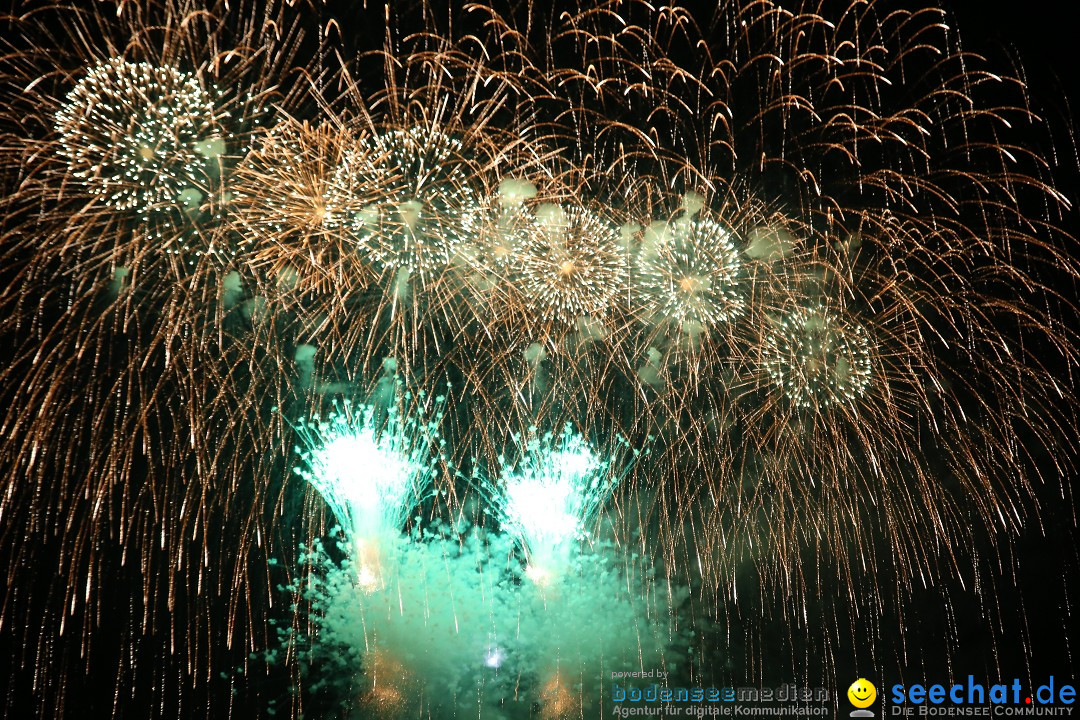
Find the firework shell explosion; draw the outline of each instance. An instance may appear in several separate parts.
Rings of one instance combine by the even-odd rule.
[[[51,718],[91,711],[95,716],[596,717],[612,714],[612,673],[662,671],[669,685],[707,687],[776,684],[845,688],[852,678],[951,673],[981,651],[977,672],[1032,677],[1036,669],[1033,598],[1017,586],[1032,538],[1073,538],[1077,246],[1067,227],[1072,207],[1050,158],[1070,155],[1020,80],[962,47],[946,11],[879,0],[827,3],[729,0],[702,11],[644,3],[339,6],[281,1],[108,0],[81,7],[26,0],[1,19],[0,284],[0,554],[6,565],[0,632],[11,643],[5,711]],[[1001,618],[1019,613],[1022,641]]]

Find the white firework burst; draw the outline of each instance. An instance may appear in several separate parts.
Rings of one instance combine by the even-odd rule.
[[[852,402],[866,393],[872,378],[871,342],[865,329],[859,323],[843,318],[839,313],[821,307],[812,309],[800,307],[777,320],[765,335],[763,366],[768,375],[796,406],[804,408],[824,408],[835,404]]]
[[[520,257],[522,289],[533,312],[544,321],[557,321],[569,325],[580,318],[603,316],[608,312],[620,290],[626,286],[627,266],[617,230],[594,213],[579,207],[562,208],[556,205],[542,205],[537,211],[536,223],[531,227]]]
[[[71,174],[85,183],[89,193],[102,196],[109,205],[121,210],[135,210],[145,213],[163,205],[184,204],[199,185],[206,166],[224,152],[224,141],[215,133],[216,119],[213,98],[194,76],[171,67],[129,62],[116,56],[93,67],[68,94],[55,119],[62,154],[68,162]]]
[[[651,241],[644,246],[638,260],[635,296],[648,320],[666,320],[681,326],[709,327],[728,323],[743,313],[746,307],[746,298],[740,286],[741,260],[731,234],[724,226],[709,219],[684,216],[658,227],[650,228]]]
[[[394,130],[375,137],[366,147],[346,154],[336,172],[332,185],[343,198],[343,206],[348,208],[348,221],[359,238],[361,249],[377,266],[422,277],[437,273],[448,264],[459,245],[473,235],[478,195],[474,187],[475,171],[460,140],[438,131],[415,127],[407,130]]]

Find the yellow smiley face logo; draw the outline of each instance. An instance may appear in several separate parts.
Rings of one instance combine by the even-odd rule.
[[[858,708],[867,708],[876,700],[876,689],[873,684],[865,679],[860,678],[851,685],[848,690],[848,698],[852,705]]]

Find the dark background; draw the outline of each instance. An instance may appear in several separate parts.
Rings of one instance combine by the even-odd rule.
[[[1042,488],[1041,499],[1047,511],[1044,532],[1031,523],[1015,547],[1013,559],[1003,558],[1003,567],[1015,566],[1016,572],[1004,571],[998,585],[1000,609],[989,619],[968,588],[952,585],[947,603],[930,590],[913,601],[914,619],[910,646],[930,649],[920,659],[900,653],[898,669],[909,684],[921,676],[934,683],[950,677],[982,676],[987,683],[1019,676],[1024,683],[1042,684],[1050,674],[1059,682],[1077,682],[1075,601],[1080,595],[1080,565],[1076,557],[1075,508],[1049,488]],[[990,67],[1022,77],[1028,85],[1032,108],[1050,124],[1055,140],[1053,148],[1042,148],[1054,161],[1056,186],[1073,202],[1065,227],[1075,237],[1080,235],[1080,178],[1075,147],[1075,105],[1080,102],[1080,64],[1078,60],[1078,38],[1071,20],[1078,6],[1072,2],[1020,2],[1005,0],[952,0],[940,4],[952,14],[964,50],[988,57]],[[996,647],[986,631],[988,621],[1002,626],[1003,635]],[[891,677],[886,664],[886,675],[878,685],[879,695],[898,678]],[[867,666],[848,658],[852,680]],[[951,662],[945,658],[945,643],[955,643],[958,651]],[[944,619],[951,614],[956,619],[955,636]],[[844,677],[844,661],[838,659],[837,678]],[[1075,443],[1076,427],[1064,429]],[[1076,287],[1064,277],[1060,281],[1071,286],[1074,299]]]
[[[1080,235],[1080,178],[1075,147],[1075,112],[1080,99],[1080,67],[1077,38],[1066,19],[1075,13],[1076,5],[1070,2],[953,2],[948,5],[956,15],[961,36],[968,48],[993,57],[1003,55],[1015,62],[1024,74],[1037,107],[1058,131],[1058,184],[1074,204],[1066,229],[1075,237]],[[1032,675],[1077,678],[1075,601],[1080,595],[1080,565],[1077,561],[1075,525],[1076,508],[1065,506],[1060,498],[1045,500],[1055,513],[1045,538],[1032,528],[1016,550],[1025,567],[1020,582],[1029,627],[1025,629],[1017,622],[1016,643],[1008,650],[1015,655],[1027,654],[1032,660]],[[1030,629],[1030,646],[1025,641],[1026,629]],[[1076,427],[1069,433],[1075,442]]]
[[[1069,1],[1029,2],[954,0],[941,4],[956,17],[956,25],[965,49],[987,56],[994,67],[1015,67],[1017,74],[1027,82],[1036,108],[1061,132],[1068,132],[1059,141],[1059,186],[1070,190],[1069,194],[1074,204],[1071,232],[1076,235],[1078,215],[1075,206],[1079,191],[1076,152],[1074,146],[1075,114],[1080,98],[1080,56],[1075,26],[1068,20],[1076,13],[1077,5]]]

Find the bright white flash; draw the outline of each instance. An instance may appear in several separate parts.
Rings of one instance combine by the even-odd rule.
[[[597,456],[582,437],[567,426],[559,435],[549,434],[528,440],[517,463],[503,462],[503,480],[501,492],[495,492],[504,527],[517,536],[529,555],[531,565],[545,571],[554,569],[549,566],[568,551],[570,543],[584,536],[588,527],[611,492],[615,482],[609,475],[610,463]]]
[[[435,434],[433,424],[404,419],[397,411],[379,412],[370,405],[354,406],[346,404],[324,420],[299,423],[298,432],[307,447],[298,449],[306,466],[296,471],[320,493],[346,533],[356,540],[381,534],[399,532],[410,513],[423,498],[432,478],[434,463],[430,450]]]
[[[486,652],[484,661],[485,667],[496,669],[502,665],[505,658],[502,650],[497,646],[491,648]]]
[[[325,445],[310,453],[309,460],[314,475],[318,476],[318,481],[312,484],[327,486],[348,506],[355,519],[376,519],[400,506],[412,490],[413,479],[425,468],[401,453],[389,440],[380,445],[373,428],[364,427],[351,433],[334,437]]]
[[[523,532],[532,544],[551,545],[575,538],[581,533],[591,499],[590,494],[599,485],[597,476],[604,466],[578,435],[564,436],[564,449],[526,458],[525,465],[507,479],[505,511],[508,519]]]

